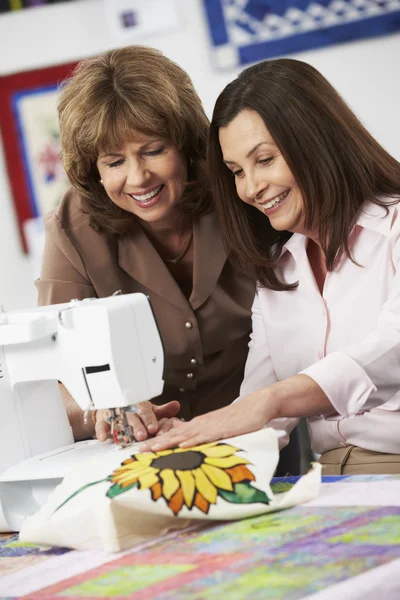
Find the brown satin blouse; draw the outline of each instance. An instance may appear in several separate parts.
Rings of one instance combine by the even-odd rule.
[[[135,227],[130,237],[115,239],[96,232],[89,226],[89,216],[82,211],[80,196],[71,189],[64,197],[57,209],[45,216],[46,236],[44,255],[40,279],[36,281],[39,305],[61,303],[91,297],[107,297],[119,289],[123,293],[142,292],[149,296],[163,342],[165,354],[164,393],[153,401],[159,404],[176,398],[181,404],[180,417],[186,419],[217,409],[230,403],[238,396],[248,349],[249,334],[251,330],[251,308],[255,292],[255,281],[237,272],[227,259],[216,218],[213,212],[194,221],[193,289],[189,299],[185,297],[163,261],[140,226]]]

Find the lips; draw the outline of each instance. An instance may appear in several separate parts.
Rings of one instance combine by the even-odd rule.
[[[285,191],[271,199],[266,202],[267,203],[260,204],[264,210],[268,210],[268,209],[272,208],[285,200],[288,195],[290,191],[290,189],[285,190]]]
[[[163,187],[163,183],[152,190],[146,193],[142,194],[129,194],[135,201],[141,203],[145,204],[152,201],[159,193]]]

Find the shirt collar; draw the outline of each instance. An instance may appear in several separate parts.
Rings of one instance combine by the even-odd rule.
[[[367,201],[362,205],[361,210],[356,222],[356,225],[382,234],[386,236],[390,233],[392,227],[394,215],[397,205],[389,205],[386,207],[376,204],[370,201]]]
[[[376,204],[370,201],[367,201],[362,204],[361,210],[356,222],[356,226],[375,231],[384,235],[389,235],[392,226],[394,214],[397,205],[388,205],[386,213],[386,207]],[[283,245],[280,257],[281,258],[287,250],[293,255],[297,254],[299,250],[303,250],[306,248],[308,239],[304,234],[294,233],[288,241]]]

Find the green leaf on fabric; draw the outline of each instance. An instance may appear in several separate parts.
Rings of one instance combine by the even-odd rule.
[[[293,483],[287,482],[278,482],[271,484],[271,486],[272,492],[277,494],[289,491],[294,485]]]
[[[84,490],[94,485],[107,481],[107,479],[103,479],[98,481],[92,482],[83,486],[76,491],[67,498],[63,503],[58,506],[52,514],[53,514],[63,507],[63,506],[73,498]]]
[[[218,494],[225,500],[230,503],[245,504],[260,503],[269,504],[270,500],[266,493],[254,487],[248,482],[244,482],[240,483],[235,483],[233,487],[233,492],[220,489],[218,490]]]
[[[138,482],[136,482],[128,486],[123,487],[117,484],[114,484],[108,491],[106,495],[107,497],[112,498],[113,498],[118,495],[124,493],[133,488],[138,487]]]

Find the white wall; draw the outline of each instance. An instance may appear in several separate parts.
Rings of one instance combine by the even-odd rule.
[[[4,14],[0,18],[0,75],[71,61],[99,53],[117,45],[107,25],[103,0],[82,0]],[[298,54],[296,57],[311,63],[323,73],[343,95],[367,127],[391,153],[400,159],[400,80],[399,76],[400,34]],[[156,36],[134,37],[126,43],[139,43],[157,47],[188,71],[209,115],[219,91],[236,75],[238,70],[220,72],[213,67],[201,0],[177,0],[182,14],[182,25],[179,30]],[[29,262],[21,250],[3,157],[0,149],[0,303],[7,309],[35,306],[36,300]]]

